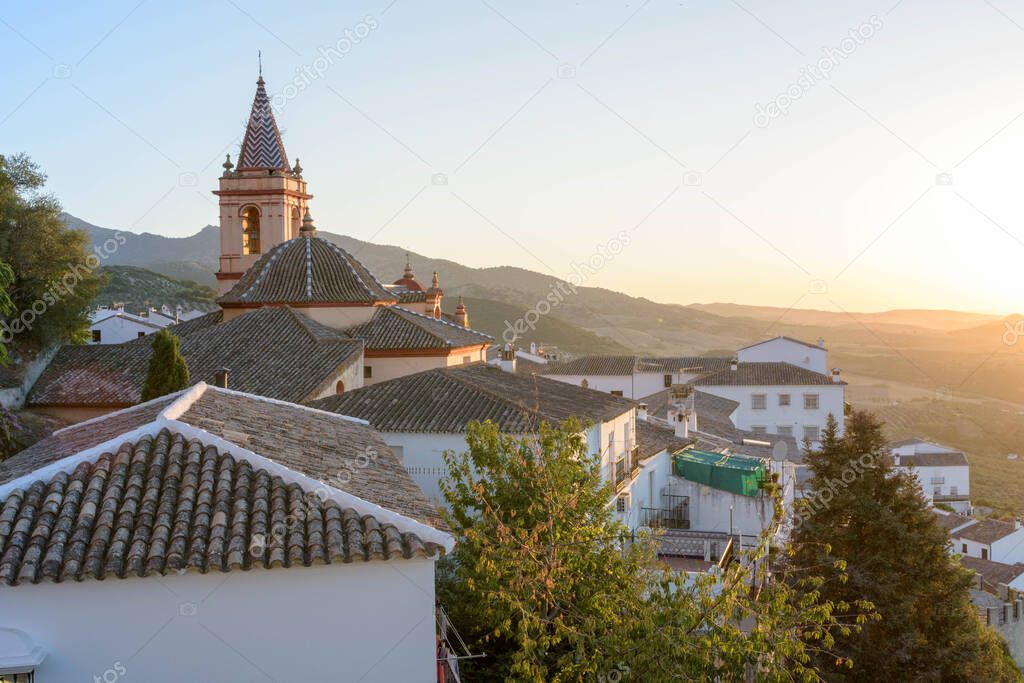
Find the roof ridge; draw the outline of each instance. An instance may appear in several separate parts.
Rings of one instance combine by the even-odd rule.
[[[493,340],[492,336],[469,327],[465,327],[452,322],[414,311],[399,304],[395,304],[386,308],[399,309],[420,318],[442,324],[459,330],[468,331],[481,335]],[[426,332],[434,334],[422,326],[418,326]]]
[[[266,254],[267,260],[254,280],[243,291],[238,294],[238,299],[243,299],[260,283],[267,273],[273,263],[278,257],[284,247],[299,238],[296,237],[280,243],[274,247]]]
[[[317,238],[339,253],[350,270],[369,295],[373,293],[371,288],[353,266],[352,262],[359,262],[369,276],[378,287],[383,290],[391,296],[385,287],[368,268],[346,250],[339,245],[322,238]]]
[[[235,396],[241,396],[254,400],[295,409],[299,409],[313,413],[332,417],[336,419],[352,422],[365,426],[369,426],[369,422],[363,419],[322,410],[308,405],[302,404],[294,403],[256,394],[226,388],[207,385],[207,389],[217,393],[222,393]]]

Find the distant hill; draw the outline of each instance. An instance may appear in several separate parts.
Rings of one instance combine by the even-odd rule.
[[[729,303],[711,303],[707,304],[691,304],[689,308],[729,317],[743,317],[760,320],[783,320],[789,324],[812,325],[832,325],[839,326],[865,323],[923,328],[948,331],[968,328],[998,319],[998,315],[993,315],[947,310],[910,309],[868,313],[854,313],[855,321],[848,313],[808,309],[788,309],[764,306],[752,306]]]
[[[103,273],[109,276],[110,280],[94,300],[96,304],[109,306],[115,303],[125,303],[125,311],[136,313],[148,311],[149,307],[159,308],[164,304],[173,309],[180,305],[185,309],[212,310],[216,308],[215,298],[216,290],[208,286],[199,284],[193,281],[180,281],[143,268],[131,266],[107,266],[102,269]]]

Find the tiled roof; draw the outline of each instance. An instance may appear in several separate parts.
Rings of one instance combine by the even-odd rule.
[[[742,362],[737,364],[737,370],[725,369],[694,380],[694,384],[698,386],[726,385],[737,386],[807,385],[840,385],[846,382],[833,382],[832,376],[812,371],[786,362]]]
[[[728,369],[731,361],[730,357],[696,356],[688,357],[641,357],[637,359],[636,372],[673,373],[684,371],[695,374],[699,374],[721,370]]]
[[[921,452],[910,455],[899,455],[900,466],[929,467],[960,466],[968,466],[969,463],[966,456],[961,452]]]
[[[339,246],[319,237],[304,234],[275,246],[250,267],[227,293],[217,300],[223,305],[268,304],[354,303],[368,305],[378,302],[395,302],[396,298],[364,265]]]
[[[9,584],[152,575],[193,569],[200,571],[306,566],[434,555],[441,547],[339,503],[241,459],[166,429],[122,444],[117,450],[78,464],[71,472],[60,472],[9,493],[0,505],[0,581]]]
[[[490,336],[456,324],[414,312],[400,306],[380,306],[375,312],[373,317],[370,321],[345,330],[346,334],[364,342],[366,351],[412,349],[445,349],[487,344],[494,341]]]
[[[978,521],[951,533],[953,538],[960,538],[984,544],[990,544],[1016,532],[1014,524],[997,520],[988,519]]]
[[[522,433],[535,429],[538,421],[561,422],[573,416],[596,422],[611,419],[630,410],[634,403],[626,399],[537,376],[525,376],[509,373],[483,363],[430,370],[383,382],[312,402],[315,407],[368,420],[373,427],[384,432],[464,433],[468,422],[475,420],[492,420],[505,432]]]
[[[989,590],[997,589],[1000,584],[1009,584],[1024,573],[1024,563],[1008,564],[961,555],[960,560],[963,566],[981,575],[984,583]]]
[[[279,130],[276,123],[262,77],[257,81],[257,88],[240,153],[237,170],[259,169],[289,171],[290,169]]]
[[[695,443],[696,439],[684,439],[676,436],[673,429],[665,428],[643,420],[637,420],[636,425],[636,436],[640,460],[654,456],[663,451],[667,451],[672,454]]]
[[[440,524],[435,510],[376,431],[359,421],[285,402],[201,384],[181,392],[67,427],[0,463],[0,486],[76,454],[109,443],[134,430],[153,430],[153,425],[164,426],[229,452],[248,451],[289,470],[353,495],[376,506],[437,528]]]
[[[933,509],[934,516],[940,526],[951,532],[955,529],[975,522],[972,518],[957,514],[945,512],[937,509]]]
[[[802,345],[813,349],[826,350],[823,346],[786,336],[781,335],[770,339],[762,340],[741,348],[740,351],[752,348],[772,341],[783,340]]]
[[[398,300],[400,304],[419,303],[425,303],[427,299],[427,292],[420,290],[401,290],[397,292],[393,290],[393,292],[398,294]]]
[[[212,382],[215,374],[223,367],[229,368],[229,387],[282,400],[303,401],[341,369],[358,360],[362,345],[288,308],[260,308],[217,325],[219,312],[172,326],[168,330],[181,336],[181,351],[188,364],[191,380]],[[28,405],[103,406],[128,405],[139,402],[151,352],[152,339],[141,339],[121,344],[80,346],[70,345],[62,347],[32,388],[27,399]]]
[[[584,356],[564,363],[556,364],[551,364],[541,373],[545,375],[632,375],[637,361],[635,356]]]
[[[611,356],[585,356],[563,363],[550,366],[542,373],[548,375],[590,375],[623,376],[638,373],[673,373],[684,371],[700,374],[729,368],[730,358],[705,356],[669,357]]]

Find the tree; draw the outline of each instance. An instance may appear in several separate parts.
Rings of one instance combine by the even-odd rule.
[[[556,428],[542,423],[535,437],[517,438],[500,432],[494,423],[471,423],[467,431],[468,452],[444,454],[449,476],[441,485],[450,510],[445,517],[457,540],[453,554],[443,561],[437,595],[472,651],[486,656],[462,662],[468,680],[561,681],[624,679],[650,681],[708,679],[730,680],[756,675],[759,680],[817,680],[814,670],[807,666],[812,652],[830,645],[834,629],[850,630],[836,620],[837,606],[820,603],[808,593],[798,594],[784,583],[765,583],[767,544],[720,574],[693,579],[665,570],[655,559],[656,538],[634,537],[613,518],[609,505],[614,491],[602,481],[597,460],[589,454],[580,423],[570,421]],[[801,634],[818,634],[819,644],[809,644]]]
[[[14,282],[14,276],[12,268],[2,260],[0,260],[0,315],[8,315],[14,311],[14,306],[11,300],[8,290]],[[0,366],[6,366],[9,360],[9,353],[7,347],[11,340],[7,338],[7,334],[0,334]]]
[[[948,535],[938,524],[914,476],[891,466],[880,425],[870,413],[855,411],[847,418],[845,435],[839,436],[836,421],[830,417],[820,449],[806,452],[806,461],[812,473],[809,494],[796,504],[792,554],[784,562],[792,573],[819,576],[821,597],[836,604],[860,598],[873,602],[881,618],[866,624],[859,636],[838,638],[835,650],[855,663],[853,669],[837,669],[823,656],[817,662],[833,680],[899,680],[986,681],[1022,680],[996,633],[981,623],[968,598],[972,577],[948,551]]]
[[[66,228],[61,217],[60,204],[51,196],[41,192],[46,178],[26,155],[0,156],[0,252],[13,271],[13,279],[8,288],[13,310],[4,311],[0,326],[4,339],[9,343],[15,338],[24,343],[40,346],[69,341],[83,341],[88,331],[88,313],[91,302],[103,284],[103,278],[97,271],[103,259],[123,241],[111,239],[111,248],[90,250],[88,234]]]
[[[146,378],[141,397],[142,401],[147,401],[188,387],[190,383],[189,372],[186,361],[180,352],[180,339],[164,328],[153,334],[152,350]]]

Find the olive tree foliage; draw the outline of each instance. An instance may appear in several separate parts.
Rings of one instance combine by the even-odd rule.
[[[769,529],[756,549],[720,571],[690,576],[668,570],[657,560],[657,537],[632,534],[612,515],[613,490],[602,480],[598,458],[588,453],[581,423],[571,420],[559,426],[540,424],[535,436],[518,437],[501,433],[494,423],[471,423],[467,432],[468,451],[445,453],[448,476],[441,487],[449,508],[445,519],[457,539],[453,553],[442,562],[437,596],[477,657],[461,664],[468,680],[548,681],[615,680],[670,681],[697,680],[820,680],[812,661],[832,648],[836,635],[855,634],[871,609],[867,603],[833,603],[820,600],[812,580],[799,591],[769,573]],[[773,484],[767,484],[779,520],[783,511]]]

